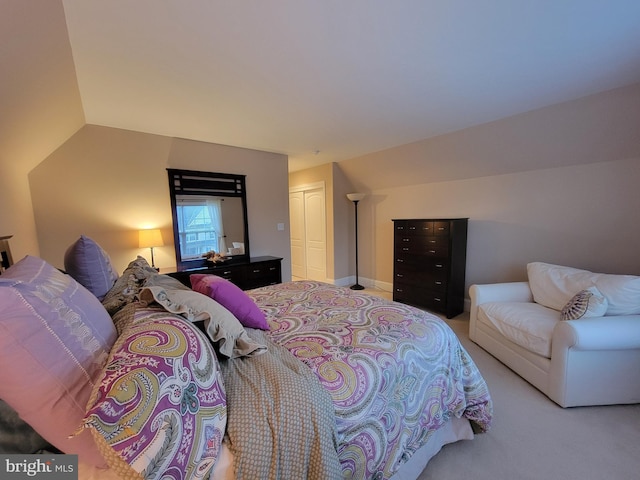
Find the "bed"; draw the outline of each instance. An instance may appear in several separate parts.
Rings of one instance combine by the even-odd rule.
[[[219,277],[205,276],[192,290],[151,268],[140,256],[101,294],[101,303],[116,331],[105,335],[99,353],[85,375],[93,379],[74,393],[87,396],[79,419],[64,443],[28,414],[29,423],[58,449],[79,454],[81,479],[150,478],[304,478],[415,479],[442,446],[489,430],[493,408],[485,381],[455,335],[441,319],[421,310],[349,289],[312,281],[289,282],[243,292]],[[77,292],[68,275],[47,270],[47,275]],[[17,410],[19,406],[0,388],[0,397]]]

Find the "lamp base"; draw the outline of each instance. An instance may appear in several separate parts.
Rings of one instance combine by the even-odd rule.
[[[356,283],[357,284],[355,284],[351,286],[350,285],[350,289],[355,290],[363,290],[365,287]]]

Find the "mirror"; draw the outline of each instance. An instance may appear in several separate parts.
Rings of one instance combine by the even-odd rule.
[[[241,175],[184,170],[168,169],[173,223],[174,243],[178,271],[212,266],[203,255],[212,250],[225,256],[224,262],[248,261],[249,253],[245,176]]]

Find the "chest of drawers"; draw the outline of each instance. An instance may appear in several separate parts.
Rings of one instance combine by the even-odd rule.
[[[448,319],[462,313],[464,306],[467,230],[468,218],[454,219],[394,219],[394,265],[393,300],[445,314]]]

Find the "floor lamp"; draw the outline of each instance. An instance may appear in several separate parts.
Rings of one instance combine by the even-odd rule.
[[[349,288],[356,290],[362,290],[365,288],[359,284],[358,271],[358,204],[366,195],[363,193],[347,193],[347,198],[354,203],[355,211],[355,255],[356,277],[356,283]]]

